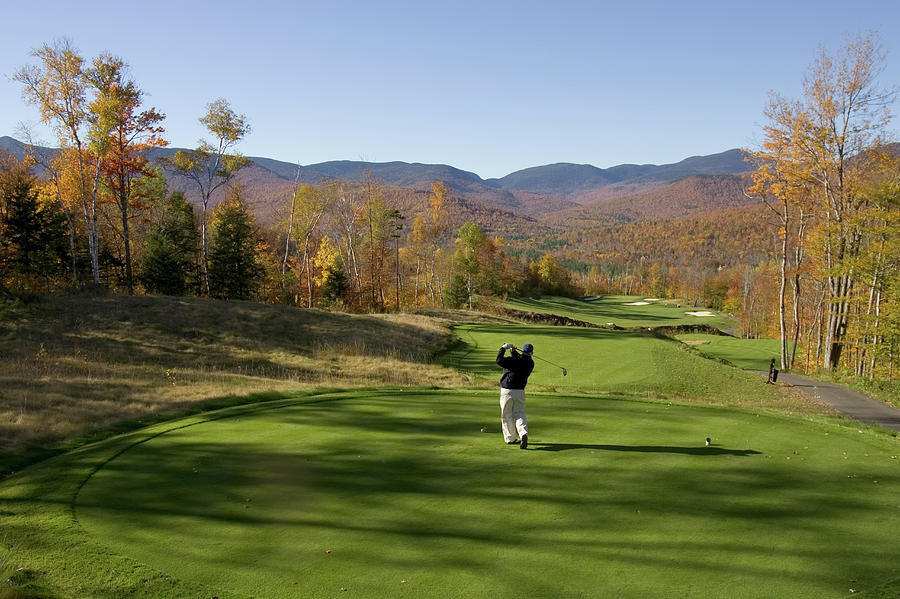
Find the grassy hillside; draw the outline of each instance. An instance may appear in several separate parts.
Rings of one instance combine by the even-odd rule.
[[[464,382],[459,374],[431,363],[431,357],[449,342],[446,319],[410,315],[357,316],[243,302],[226,302],[193,298],[57,296],[27,307],[7,308],[0,316],[0,423],[0,474],[98,435],[135,427],[135,423],[157,420],[208,407],[249,400],[246,396],[316,388],[380,385],[457,385]]]

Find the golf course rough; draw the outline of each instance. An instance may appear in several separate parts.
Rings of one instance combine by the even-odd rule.
[[[19,517],[19,527],[60,526],[67,517],[77,519],[77,534],[69,533],[69,554],[80,554],[81,568],[108,572],[109,555],[153,575],[167,596],[250,597],[325,597],[344,592],[366,597],[735,597],[843,597],[850,589],[871,590],[900,576],[894,554],[900,519],[900,476],[896,440],[879,434],[749,411],[671,403],[532,393],[528,401],[533,440],[528,451],[510,450],[500,439],[495,392],[366,391],[284,401],[206,415],[88,448],[44,464],[0,488],[3,509]],[[28,523],[14,506],[40,487],[52,494]],[[4,546],[37,550],[36,537],[4,533]],[[72,596],[105,596],[101,578]],[[63,476],[54,488],[54,474],[74,468],[83,474],[79,481]]]

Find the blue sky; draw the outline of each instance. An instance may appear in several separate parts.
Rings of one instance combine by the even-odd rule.
[[[604,168],[624,163],[672,163],[687,157],[758,144],[769,90],[797,97],[803,76],[821,44],[836,50],[848,35],[876,31],[889,56],[880,81],[885,88],[900,85],[900,3],[893,0],[752,1],[514,2],[350,2],[346,1],[248,2],[51,2],[4,2],[0,14],[0,135],[16,136],[19,122],[38,124],[38,111],[22,103],[20,86],[10,76],[30,61],[32,49],[61,36],[69,37],[87,58],[106,50],[125,59],[137,84],[147,93],[146,102],[166,114],[167,137],[174,146],[193,147],[205,132],[197,122],[207,103],[222,96],[249,119],[254,132],[238,147],[245,154],[307,164],[336,159],[444,163],[493,178],[519,169],[556,162],[588,163]],[[39,137],[52,142],[51,134],[37,126]]]

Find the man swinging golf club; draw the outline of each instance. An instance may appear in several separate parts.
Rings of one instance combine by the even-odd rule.
[[[502,433],[507,444],[519,444],[520,449],[527,449],[527,428],[525,394],[525,389],[528,378],[534,367],[534,363],[532,359],[533,347],[530,343],[523,345],[521,355],[511,343],[506,343],[501,346],[495,362],[504,369],[500,382],[501,389],[500,394],[501,416]],[[511,356],[505,356],[506,350],[511,350]]]

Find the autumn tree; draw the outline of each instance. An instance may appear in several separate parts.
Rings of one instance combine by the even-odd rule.
[[[797,344],[800,334],[801,273],[806,253],[806,234],[811,218],[809,182],[791,168],[791,162],[797,159],[796,153],[798,148],[784,138],[784,132],[796,132],[795,110],[774,96],[765,114],[774,122],[781,123],[782,128],[772,127],[766,128],[769,134],[762,150],[754,154],[753,159],[759,164],[751,176],[752,184],[748,189],[748,194],[761,200],[775,219],[778,242],[777,252],[780,268],[778,304],[781,369],[788,370],[792,368],[796,356]],[[787,325],[787,306],[786,291],[791,280],[793,316],[790,336]]]
[[[872,208],[867,214],[862,227],[865,234],[864,247],[856,264],[861,291],[856,307],[858,314],[855,324],[851,329],[853,340],[853,371],[856,376],[874,379],[881,365],[889,380],[893,378],[893,362],[900,338],[900,331],[897,326],[900,306],[900,252],[900,182],[900,156],[886,154],[881,160],[871,186],[862,192],[867,195]]]
[[[220,98],[207,105],[207,112],[198,120],[212,136],[212,141],[201,140],[196,150],[179,150],[169,162],[175,171],[191,180],[199,193],[201,201],[201,271],[206,294],[210,294],[210,285],[207,226],[209,204],[213,194],[219,189],[230,183],[237,171],[252,163],[249,159],[237,153],[233,153],[234,148],[251,130],[245,115],[235,113],[226,99]]]
[[[428,287],[430,291],[432,306],[440,306],[443,302],[443,295],[441,281],[436,268],[437,259],[439,252],[439,241],[448,224],[447,204],[450,196],[450,188],[442,182],[436,182],[432,184],[429,200],[430,209],[424,232],[428,256]]]
[[[386,228],[384,220],[384,215],[387,209],[381,186],[373,177],[371,172],[367,172],[364,183],[365,205],[365,215],[367,227],[366,245],[368,246],[369,296],[369,308],[384,311],[384,275]]]
[[[817,184],[824,211],[824,235],[822,239],[830,306],[826,328],[824,368],[836,368],[840,359],[850,314],[850,299],[855,281],[853,263],[860,251],[862,238],[859,218],[868,205],[867,199],[859,190],[869,168],[867,152],[878,144],[887,122],[886,107],[891,96],[876,88],[876,77],[883,59],[872,37],[853,40],[834,58],[823,50],[815,62],[805,86],[811,116],[811,134],[804,135],[803,142],[812,145],[807,160],[813,180]]]
[[[478,255],[488,239],[481,227],[471,222],[466,222],[460,228],[457,235],[456,242],[458,247],[454,256],[454,264],[466,282],[466,291],[468,307],[473,308],[473,296],[476,290],[477,278],[483,269]]]
[[[147,153],[151,150],[168,144],[161,136],[164,130],[159,124],[165,117],[153,108],[139,111],[145,94],[129,77],[127,64],[119,58],[104,53],[93,61],[92,67],[86,71],[85,77],[98,92],[97,111],[108,121],[99,134],[108,136],[103,142],[106,149],[106,154],[101,169],[105,185],[119,212],[120,226],[118,233],[121,237],[124,257],[126,288],[133,293],[134,283],[130,222],[134,213],[148,209],[150,199],[140,192],[145,188],[134,184],[136,178],[152,174]]]
[[[570,293],[571,287],[571,283],[568,271],[562,266],[557,258],[551,253],[548,252],[543,254],[538,261],[530,263],[529,269],[536,278],[538,282],[538,290],[544,293],[558,295],[566,295]]]
[[[342,263],[340,252],[330,237],[326,236],[319,245],[315,255],[312,259],[312,263],[318,273],[315,277],[315,282],[321,289],[324,300],[330,304],[340,303],[348,288],[348,278]]]
[[[346,299],[350,306],[359,310],[367,303],[364,291],[365,267],[365,242],[367,230],[366,213],[366,197],[364,185],[332,180],[321,191],[324,195],[323,201],[327,204],[325,233],[331,240],[341,263],[341,268],[347,280],[347,288]]]
[[[92,103],[89,92],[91,84],[86,76],[83,58],[68,39],[59,39],[32,52],[32,56],[39,60],[39,65],[28,65],[19,70],[13,77],[24,86],[23,95],[26,102],[39,108],[42,122],[52,126],[57,135],[61,150],[61,156],[71,158],[75,166],[75,200],[82,210],[87,233],[94,285],[99,285],[99,241],[96,199],[100,169],[105,148],[102,140],[111,123],[103,111],[103,99],[98,96]],[[90,149],[95,153],[94,168],[95,175],[91,176]]]
[[[293,239],[294,218],[300,175],[300,166],[298,162],[289,208],[287,219],[287,229],[285,235],[284,252],[281,265],[281,277],[280,281],[281,289],[281,302],[287,302],[290,296],[287,289],[288,277],[288,266],[291,256],[291,250]]]
[[[414,282],[413,295],[413,307],[420,307],[420,289],[424,289],[427,279],[425,278],[426,268],[428,261],[426,257],[426,242],[427,236],[426,227],[426,221],[424,216],[420,215],[415,217],[411,230],[407,235],[406,246],[409,253],[415,260]]]
[[[778,155],[777,176],[788,182],[804,182],[816,200],[816,213],[821,222],[819,241],[822,262],[821,269],[827,288],[823,366],[827,369],[838,368],[851,316],[851,307],[857,276],[854,266],[863,246],[864,234],[861,225],[870,206],[867,196],[862,191],[871,172],[872,156],[880,145],[890,115],[888,107],[895,94],[878,89],[876,79],[885,58],[873,36],[853,38],[833,56],[823,48],[812,64],[804,81],[802,100],[786,100],[774,94],[769,111],[764,148],[759,157],[764,161],[771,155]]]

